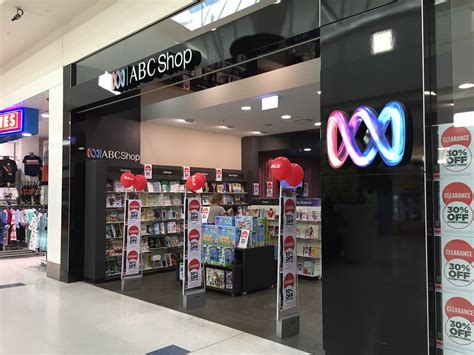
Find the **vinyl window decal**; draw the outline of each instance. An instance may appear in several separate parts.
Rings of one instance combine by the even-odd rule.
[[[344,164],[349,156],[355,165],[359,167],[367,167],[371,165],[378,153],[386,165],[391,166],[395,166],[401,163],[405,154],[406,138],[406,110],[403,104],[399,102],[394,101],[387,103],[378,116],[375,110],[367,106],[362,106],[356,109],[350,119],[345,112],[338,110],[332,112],[328,119],[327,128],[327,148],[329,164],[335,169],[341,168]],[[366,147],[362,152],[356,141],[356,134],[362,122],[366,125],[369,137]],[[391,142],[388,141],[386,135],[389,124],[391,127]],[[338,147],[338,133],[340,133],[342,141]]]

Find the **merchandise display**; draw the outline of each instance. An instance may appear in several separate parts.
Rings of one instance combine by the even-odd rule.
[[[14,160],[13,160],[8,156],[4,156],[0,161],[0,186],[4,187],[10,184],[14,184],[15,183],[16,175],[17,169],[18,171],[17,165]]]
[[[297,247],[298,269],[298,275],[303,276],[314,277],[319,279],[322,277],[321,258],[321,208],[319,199],[297,199],[296,219],[297,218],[296,230],[298,242]],[[253,205],[249,207],[249,213],[263,220],[260,224],[265,227],[265,231],[264,235],[271,240],[274,245],[277,245],[279,230],[278,220],[279,212],[279,205],[267,205],[263,206],[257,205]]]
[[[23,159],[24,168],[24,172],[26,176],[37,177],[40,175],[42,165],[42,161],[40,157],[36,156],[32,151],[30,154],[26,155]]]

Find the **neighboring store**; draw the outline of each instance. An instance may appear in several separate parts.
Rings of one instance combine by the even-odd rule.
[[[64,115],[64,170],[70,172],[63,186],[64,227],[62,239],[63,281],[84,280],[149,302],[184,311],[180,270],[186,233],[184,224],[184,181],[197,171],[206,175],[208,184],[198,193],[205,214],[215,192],[227,214],[212,225],[203,217],[201,255],[206,304],[192,311],[195,315],[318,354],[323,348],[330,354],[397,354],[401,353],[468,354],[473,345],[466,333],[462,339],[443,332],[445,317],[456,318],[467,332],[472,305],[467,294],[440,286],[440,245],[463,248],[470,242],[468,232],[459,243],[460,236],[442,232],[436,198],[448,185],[432,173],[438,170],[451,183],[460,176],[442,169],[443,159],[431,159],[440,147],[425,133],[442,129],[441,136],[459,136],[437,123],[452,124],[451,114],[469,112],[469,98],[463,98],[462,110],[451,112],[435,123],[431,117],[443,107],[456,111],[456,102],[440,96],[432,81],[438,37],[430,37],[446,10],[455,19],[460,10],[453,0],[423,7],[419,1],[378,1],[367,5],[335,1],[286,0],[240,2],[237,7],[232,1],[205,1],[65,68]],[[296,197],[297,235],[296,256],[299,276],[294,284],[300,328],[296,337],[275,338],[275,318],[278,297],[278,249],[279,183],[271,176],[271,160],[282,155],[303,166],[305,177]],[[125,259],[126,197],[140,201],[140,247],[133,262],[144,275],[137,290],[120,291]],[[145,192],[125,191],[120,182],[122,172],[148,175]],[[247,248],[237,247],[243,229],[253,233]],[[464,185],[472,186],[469,173],[462,175]],[[455,205],[469,218],[469,207]],[[467,82],[456,85],[461,90],[471,90]],[[472,1],[460,7],[472,10]],[[472,40],[472,29],[463,34]],[[466,200],[445,202],[470,204]],[[440,80],[444,69],[436,71]]]

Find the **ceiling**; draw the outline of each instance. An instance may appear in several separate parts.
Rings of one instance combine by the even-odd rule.
[[[155,102],[150,98],[142,97],[142,120],[162,125],[241,136],[248,136],[260,133],[273,134],[315,129],[315,122],[320,122],[320,98],[318,94],[319,86],[320,58],[301,63],[209,89],[169,99],[163,99],[166,95],[161,95],[161,101]],[[279,99],[278,108],[261,111],[261,98],[276,94]],[[247,111],[241,110],[241,106],[249,106],[253,109]],[[291,115],[291,119],[282,119],[282,115]],[[150,95],[155,98],[159,97],[158,91]],[[183,121],[192,119],[193,123]],[[225,128],[221,126],[232,126],[232,128]]]
[[[0,0],[0,68],[4,66],[15,58],[71,21],[76,19],[82,13],[96,5],[100,5],[103,11],[103,4],[113,4],[112,0]],[[17,13],[16,7],[20,7],[24,12],[23,17],[16,21],[11,21],[12,17]]]

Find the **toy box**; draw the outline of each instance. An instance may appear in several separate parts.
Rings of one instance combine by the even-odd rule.
[[[229,265],[233,264],[235,258],[234,255],[234,248],[232,247],[220,247],[219,250],[219,259],[218,263],[221,265]]]
[[[233,246],[234,248],[237,244],[240,236],[240,229],[236,227],[224,227],[218,226],[217,229],[217,241],[219,245],[229,246]]]
[[[235,217],[225,216],[216,216],[215,219],[215,225],[218,226],[227,226],[231,227],[235,226]]]
[[[202,226],[202,239],[204,244],[217,244],[218,240],[217,233],[217,227],[214,225],[206,225],[206,224]]]
[[[257,221],[257,217],[247,216],[236,216],[235,219],[235,226],[241,229],[245,229],[251,231],[249,232],[254,232],[257,230],[257,226],[258,222]]]

